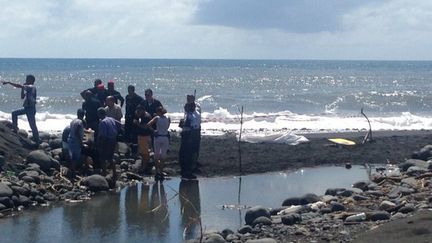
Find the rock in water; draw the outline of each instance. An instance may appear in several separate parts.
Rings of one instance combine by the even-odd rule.
[[[247,210],[245,216],[245,221],[247,225],[251,225],[256,218],[263,216],[269,218],[270,218],[270,213],[269,209],[265,208],[261,206],[256,206]]]
[[[0,183],[0,197],[8,197],[12,196],[13,192],[11,188],[5,184],[4,183]]]
[[[221,235],[217,234],[210,234],[205,236],[204,237],[203,242],[206,243],[224,243],[226,242],[224,238]]]
[[[45,172],[49,172],[50,168],[54,168],[58,170],[60,169],[60,165],[58,161],[54,160],[51,156],[47,155],[43,150],[37,150],[30,152],[27,158],[26,162],[29,163],[34,163],[39,165],[41,169]]]
[[[283,203],[282,202],[282,206],[302,205],[307,205],[305,204],[313,203],[319,201],[319,197],[315,194],[309,193],[307,194],[306,194],[301,197],[293,197],[285,199]]]
[[[82,183],[83,185],[88,187],[90,190],[95,192],[100,191],[107,190],[109,189],[109,185],[105,177],[95,174],[97,175],[92,175],[87,177],[83,179]]]

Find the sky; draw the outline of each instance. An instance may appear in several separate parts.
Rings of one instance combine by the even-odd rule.
[[[0,57],[71,58],[187,58],[210,59],[295,59],[404,60],[432,60],[432,1],[428,0],[252,0],[63,0],[0,0]]]

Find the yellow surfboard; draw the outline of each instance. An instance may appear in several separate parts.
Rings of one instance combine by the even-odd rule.
[[[351,146],[356,145],[356,143],[354,141],[346,139],[340,138],[332,138],[328,139],[328,140],[334,143],[342,145],[346,145]]]

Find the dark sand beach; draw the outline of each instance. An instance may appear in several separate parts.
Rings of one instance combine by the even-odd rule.
[[[303,134],[311,141],[294,146],[285,144],[263,143],[241,143],[242,171],[245,174],[287,170],[300,168],[335,164],[342,165],[346,163],[357,164],[385,164],[389,162],[397,164],[409,158],[413,152],[432,142],[432,131],[379,131],[373,133],[374,142],[361,144],[365,133],[361,132],[329,133]],[[201,141],[200,162],[202,164],[200,176],[209,177],[231,175],[239,175],[239,161],[238,144],[235,135],[227,135],[218,137],[203,136]],[[167,165],[177,167],[177,160],[179,141],[178,136],[173,136]],[[337,145],[327,140],[330,138],[346,138],[354,141],[358,144],[354,146]]]

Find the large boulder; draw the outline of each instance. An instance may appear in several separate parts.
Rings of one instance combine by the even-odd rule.
[[[12,196],[13,192],[13,190],[7,185],[3,183],[0,183],[0,197],[8,197]]]
[[[87,177],[82,180],[82,185],[87,186],[90,190],[95,192],[100,191],[107,190],[109,189],[109,185],[105,177],[96,174]]]
[[[427,145],[423,147],[423,148],[418,151],[413,152],[412,156],[410,156],[414,159],[425,160],[425,161],[432,157],[432,145]]]
[[[426,161],[417,159],[409,159],[404,162],[399,164],[399,167],[401,171],[407,171],[410,167],[414,166],[426,169],[428,169],[429,164]]]
[[[53,139],[49,140],[49,145],[51,149],[51,150],[56,149],[62,148],[62,139],[58,138]]]
[[[265,208],[261,206],[256,206],[247,210],[245,216],[245,221],[247,225],[252,225],[253,221],[257,218],[263,216],[269,218],[270,218],[270,213],[269,209]]]
[[[311,193],[307,193],[309,194],[306,194],[301,197],[293,197],[285,199],[282,205],[283,206],[301,205],[305,205],[319,201],[319,197],[315,194]]]
[[[55,168],[57,170],[61,169],[60,168],[60,163],[47,154],[42,150],[37,150],[30,152],[26,160],[27,163],[34,163],[39,165],[42,171],[49,172],[51,168]]]

